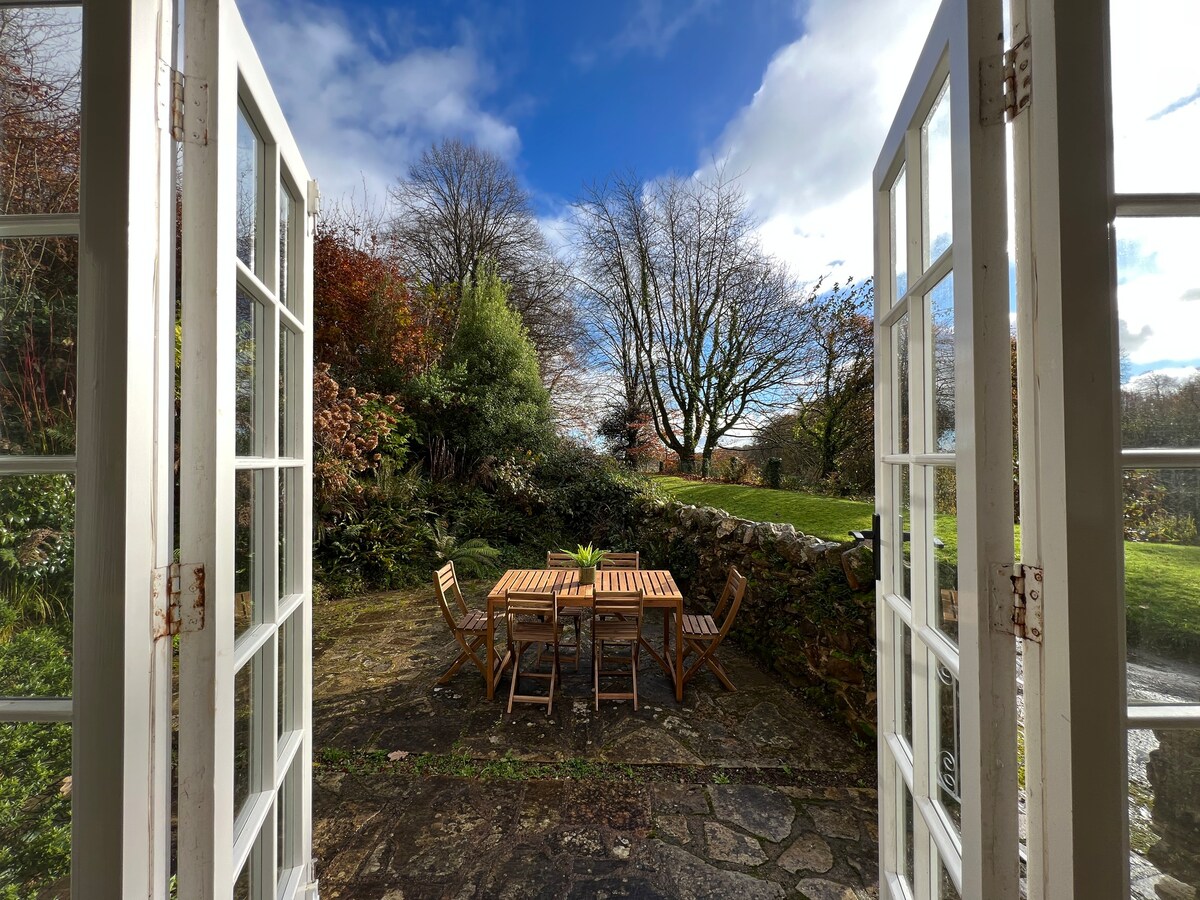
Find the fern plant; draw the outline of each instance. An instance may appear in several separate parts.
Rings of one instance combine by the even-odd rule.
[[[495,560],[499,557],[500,551],[492,547],[483,538],[472,538],[461,542],[447,530],[444,522],[435,522],[432,526],[432,540],[437,558],[442,562],[453,562],[464,574],[480,576],[496,568]]]

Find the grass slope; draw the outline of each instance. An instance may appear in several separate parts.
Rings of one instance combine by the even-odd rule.
[[[748,486],[700,482],[674,477],[655,478],[655,483],[683,502],[699,506],[708,506],[723,509],[735,516],[756,521],[790,523],[799,531],[828,540],[849,540],[849,531],[870,529],[873,510],[871,503]]]
[[[1172,657],[1200,662],[1200,547],[1126,542],[1125,547],[1126,594],[1130,645],[1156,650]],[[870,529],[873,505],[869,503],[758,487],[700,482],[672,477],[655,478],[656,484],[683,502],[723,509],[736,516],[757,521],[791,523],[801,532],[830,540],[847,540],[849,531]],[[952,516],[939,516],[935,532],[947,545],[938,552],[938,558],[952,563],[957,551],[956,522]],[[1019,526],[1014,536],[1019,543]]]

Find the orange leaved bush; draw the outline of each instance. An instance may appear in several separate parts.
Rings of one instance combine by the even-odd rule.
[[[314,242],[314,318],[317,361],[328,364],[334,376],[366,389],[395,390],[412,378],[432,368],[441,356],[447,320],[445,299],[434,291],[411,291],[397,261],[386,245],[363,233],[361,227],[342,219],[322,221]]]
[[[337,513],[344,510],[346,503],[363,492],[356,476],[376,468],[381,459],[380,445],[393,431],[402,411],[394,396],[359,392],[353,387],[341,388],[330,374],[328,363],[317,364],[314,374],[314,494],[318,510],[323,513]]]

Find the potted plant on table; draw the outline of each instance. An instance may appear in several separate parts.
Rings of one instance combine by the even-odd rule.
[[[596,567],[604,556],[606,551],[594,548],[590,542],[586,547],[579,545],[576,551],[561,550],[579,566],[581,585],[592,585],[595,581]]]

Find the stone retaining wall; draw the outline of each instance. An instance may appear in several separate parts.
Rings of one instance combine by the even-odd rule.
[[[876,723],[875,604],[870,548],[825,541],[799,532],[789,524],[749,522],[717,509],[686,506],[675,501],[654,501],[643,509],[638,545],[643,550],[643,565],[671,568],[690,606],[712,609],[722,589],[729,566],[736,566],[749,580],[748,592],[731,633],[738,644],[848,725],[862,738],[873,738]]]

